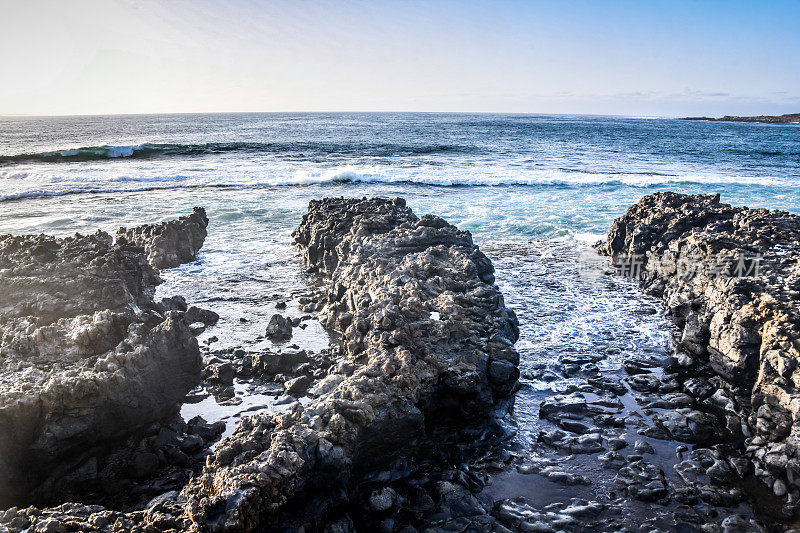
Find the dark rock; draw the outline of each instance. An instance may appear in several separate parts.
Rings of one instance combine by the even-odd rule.
[[[266,336],[272,340],[285,340],[291,338],[292,334],[292,322],[285,317],[279,314],[274,314],[270,320],[266,330]]]
[[[60,239],[47,236],[0,236],[0,372],[4,377],[0,390],[0,453],[0,506],[24,496],[47,477],[55,485],[55,476],[69,473],[55,467],[64,457],[78,457],[93,446],[106,447],[171,414],[188,391],[199,382],[201,362],[197,343],[180,313],[186,302],[178,296],[155,303],[152,294],[161,280],[140,247],[120,237],[115,243],[110,235],[101,232]],[[176,240],[169,245],[181,246]]]
[[[513,362],[503,360],[495,360],[490,363],[488,371],[488,378],[490,383],[496,388],[501,391],[505,391],[506,394],[511,391],[516,384],[520,374],[518,369]]]
[[[718,401],[708,394],[714,389],[698,381],[687,383],[686,390],[703,401],[723,419],[720,423],[702,424],[704,437],[713,440],[707,430],[724,428],[719,438],[732,438],[741,442],[747,434],[757,435],[747,452],[762,480],[772,485],[776,479],[800,493],[799,477],[788,475],[779,454],[769,454],[772,447],[785,445],[790,451],[785,461],[800,460],[794,420],[800,420],[800,404],[797,400],[800,371],[800,327],[800,269],[800,217],[786,212],[730,206],[719,201],[719,196],[658,193],[644,198],[613,224],[602,252],[611,255],[617,265],[636,257],[642,269],[640,279],[645,289],[664,298],[667,313],[681,330],[680,337],[681,349],[696,356],[683,359],[693,367],[706,366],[717,375],[731,395]],[[685,431],[676,426],[685,420],[676,420],[675,432],[697,441],[697,430]]]
[[[233,383],[236,372],[234,366],[230,363],[216,363],[208,366],[205,371],[206,375],[206,380],[211,383],[225,385],[230,385]]]
[[[186,301],[184,297],[179,295],[171,297],[162,299],[160,303],[162,308],[163,312],[172,311],[187,312],[187,305]]]
[[[173,268],[185,263],[194,261],[197,253],[203,245],[207,232],[208,220],[204,208],[196,207],[191,215],[160,224],[140,226],[132,229],[120,228],[115,235],[117,240],[143,247],[149,263],[158,269]]]
[[[641,460],[633,462],[619,470],[617,476],[616,480],[625,487],[631,497],[638,500],[650,502],[659,500],[668,496],[668,490],[666,480],[663,472],[656,466]]]
[[[204,447],[204,442],[203,438],[198,435],[189,435],[180,440],[180,446],[183,451],[188,453],[192,453],[196,452],[200,450]]]
[[[486,416],[514,387],[515,372],[503,364],[498,365],[495,384],[489,379],[489,342],[517,341],[518,331],[517,317],[504,307],[498,288],[487,283],[488,268],[469,235],[435,216],[418,219],[402,201],[328,199],[313,203],[294,235],[308,266],[330,279],[327,301],[300,305],[314,305],[323,324],[340,330],[346,361],[330,370],[341,373],[342,379],[326,385],[306,407],[296,403],[287,414],[259,413],[242,420],[231,437],[220,442],[204,468],[182,492],[187,502],[182,510],[196,522],[223,529],[253,529],[269,515],[278,511],[299,488],[315,484],[311,472],[335,472],[336,487],[347,486],[353,464],[363,471],[396,459],[398,453],[409,449],[430,428],[454,419],[474,421]],[[447,482],[455,487],[438,485],[439,510],[463,516],[487,517],[486,510],[468,488]],[[280,356],[265,356],[265,367],[286,366],[277,361]],[[452,299],[447,308],[431,309],[431,302]],[[512,364],[516,358],[505,347],[501,361]],[[436,320],[430,316],[433,309],[446,319]]]
[[[142,478],[150,476],[157,470],[159,463],[158,457],[152,453],[138,453],[133,456],[133,459],[130,465],[130,472],[133,477]]]
[[[308,389],[311,383],[311,379],[307,376],[303,375],[288,381],[284,384],[287,393],[293,396],[297,397],[304,394]]]
[[[211,326],[216,324],[219,319],[219,315],[213,311],[191,306],[186,312],[185,316],[187,323],[192,324],[198,322],[200,322],[206,326]]]

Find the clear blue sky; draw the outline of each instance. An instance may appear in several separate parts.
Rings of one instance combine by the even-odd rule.
[[[0,24],[0,114],[72,114],[170,112],[339,110],[577,113],[672,116],[800,112],[800,1],[649,2],[513,1],[474,2],[440,1],[258,1],[106,0],[48,1],[4,0]]]

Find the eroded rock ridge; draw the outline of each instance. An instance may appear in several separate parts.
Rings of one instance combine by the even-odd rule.
[[[149,263],[158,269],[173,268],[185,263],[193,261],[204,242],[207,235],[208,218],[204,209],[200,207],[196,207],[191,215],[183,216],[178,219],[159,224],[145,225],[129,229],[121,228],[116,232],[116,239],[121,242],[129,242],[144,248]]]
[[[617,267],[638,278],[647,290],[663,297],[667,312],[679,329],[677,363],[694,377],[686,382],[691,390],[699,390],[707,405],[716,411],[724,425],[709,438],[740,444],[742,453],[753,463],[752,471],[785,505],[785,512],[791,513],[800,495],[800,300],[800,217],[786,212],[732,206],[719,202],[719,196],[701,195],[691,196],[666,192],[645,197],[614,223],[600,251],[610,255]],[[702,368],[713,368],[714,378],[704,379]],[[691,423],[682,429],[692,435]]]
[[[149,262],[142,246],[159,251],[158,257],[177,257],[171,248],[184,249],[188,239],[195,250],[203,244],[198,233],[190,238],[185,232],[176,232],[168,241],[142,238],[149,230],[133,229],[137,244],[123,238],[114,239],[104,232],[61,239],[44,235],[0,235],[0,501],[6,503],[26,499],[64,475],[92,449],[121,438],[175,411],[180,399],[200,380],[201,362],[197,344],[180,312],[171,311],[153,300],[156,285],[161,282],[158,272]],[[200,216],[201,208],[178,225]]]

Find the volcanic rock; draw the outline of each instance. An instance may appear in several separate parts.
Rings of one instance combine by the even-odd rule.
[[[182,397],[199,382],[201,362],[197,344],[179,311],[168,310],[153,301],[154,288],[161,280],[140,247],[122,239],[115,243],[109,234],[101,232],[60,239],[44,235],[0,236],[0,433],[0,504],[24,498],[44,479],[67,475],[66,469],[89,448],[127,436],[138,429],[173,413]],[[180,240],[158,244],[164,252],[170,243],[180,247]]]
[[[122,227],[116,232],[116,239],[121,242],[127,242],[143,247],[148,261],[157,269],[164,269],[173,268],[185,263],[195,261],[197,253],[203,245],[207,234],[208,219],[205,210],[201,207],[195,207],[193,213],[188,216],[183,216],[178,219],[159,224],[145,225],[129,229]]]
[[[327,327],[340,328],[345,355],[352,364],[350,371],[314,391],[319,396],[305,407],[298,404],[287,414],[258,414],[242,420],[232,436],[218,444],[204,471],[183,491],[186,512],[199,527],[248,530],[265,526],[288,501],[310,490],[333,493],[403,450],[410,450],[425,437],[426,424],[483,417],[510,393],[508,383],[491,382],[486,372],[492,362],[488,343],[501,338],[508,348],[518,339],[517,317],[504,306],[499,290],[492,284],[490,263],[472,242],[471,236],[435,216],[416,217],[402,199],[328,199],[313,202],[294,235],[309,268],[325,274],[330,279],[327,300],[319,315]],[[440,319],[430,317],[438,311]]]
[[[667,192],[646,196],[612,224],[607,241],[599,247],[624,273],[638,278],[646,291],[663,297],[667,313],[680,329],[679,348],[715,372],[723,387],[709,396],[714,387],[696,378],[686,382],[686,392],[696,392],[707,407],[725,419],[722,430],[707,415],[684,408],[662,416],[662,426],[679,439],[691,443],[730,435],[746,442],[747,455],[756,465],[756,474],[775,492],[797,498],[800,493],[800,331],[800,217],[786,212],[734,207],[720,202],[719,195],[685,195]]]

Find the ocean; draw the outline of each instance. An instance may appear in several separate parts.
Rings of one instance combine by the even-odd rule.
[[[271,347],[262,334],[277,301],[290,297],[287,315],[301,315],[296,300],[310,289],[290,236],[311,200],[327,196],[403,196],[418,215],[434,213],[469,231],[494,264],[507,305],[517,311],[521,324],[522,385],[511,420],[518,446],[529,446],[539,430],[538,405],[544,396],[567,389],[580,381],[563,370],[570,361],[597,360],[599,368],[615,371],[630,354],[661,356],[670,353],[670,323],[658,313],[659,303],[645,295],[630,281],[610,275],[586,276],[580,265],[594,255],[590,245],[604,237],[612,221],[643,196],[662,189],[688,193],[719,193],[725,203],[800,212],[800,126],[589,116],[461,114],[304,113],[66,117],[0,117],[0,233],[47,233],[59,236],[164,221],[190,212],[193,205],[205,206],[210,219],[209,235],[197,261],[163,273],[160,295],[184,294],[189,302],[219,312],[221,322],[198,337],[215,349],[241,347],[251,351]],[[218,402],[212,397],[184,406],[184,415],[227,420],[229,433],[240,413],[278,408],[268,390],[239,382],[235,402]],[[328,335],[315,321],[292,340],[302,347],[318,351],[329,343]],[[499,498],[523,494],[535,499],[549,493],[540,486],[528,495],[517,479],[498,478],[492,489]],[[579,467],[603,476],[597,465],[586,464]]]

